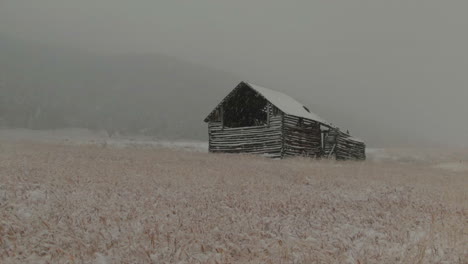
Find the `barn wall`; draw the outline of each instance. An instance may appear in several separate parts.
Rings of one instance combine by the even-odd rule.
[[[331,129],[328,134],[329,140],[325,140],[326,144],[324,149],[327,156],[333,150],[333,154],[337,160],[366,160],[365,147],[364,143],[353,138],[348,134],[344,133],[337,129]]]
[[[282,153],[284,157],[301,155],[306,156],[313,156],[317,157],[321,155],[321,135],[320,124],[314,121],[306,119],[302,119],[302,123],[300,120],[301,118],[285,114],[283,118],[283,148]]]
[[[280,113],[273,117],[272,107],[270,107],[270,112],[269,125],[262,126],[244,127],[232,128],[222,127],[222,122],[210,121],[208,125],[209,129],[209,151],[216,153],[222,152],[227,153],[240,153],[263,154],[267,154],[273,157],[281,157],[282,141],[282,114]]]
[[[364,143],[354,139],[348,135],[340,131],[337,138],[336,153],[336,160],[366,160],[365,149],[365,145]]]

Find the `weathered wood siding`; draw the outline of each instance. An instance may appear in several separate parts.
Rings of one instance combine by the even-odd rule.
[[[365,148],[365,144],[362,142],[353,138],[349,135],[337,129],[331,129],[328,133],[325,146],[324,151],[327,156],[332,152],[332,156],[333,154],[337,160],[366,160]]]
[[[335,155],[336,141],[337,133],[338,135],[337,130],[333,129],[329,129],[324,135],[323,149],[324,157],[328,157],[334,155]]]
[[[336,159],[339,160],[364,160],[366,159],[365,150],[365,145],[364,143],[354,139],[351,137],[341,136],[341,135],[337,137],[336,154]],[[345,135],[347,134],[342,133]]]
[[[283,119],[283,146],[282,155],[283,157],[292,156],[296,156],[300,155],[307,156],[319,157],[321,154],[321,135],[320,124],[314,121],[293,116],[284,114]]]
[[[263,126],[227,128],[227,127],[222,128],[222,122],[210,121],[208,125],[209,129],[209,151],[216,153],[220,152],[229,153],[240,153],[263,154],[267,154],[272,157],[281,157],[282,143],[282,114],[273,115],[273,107],[269,107],[270,111],[269,120],[268,124]]]

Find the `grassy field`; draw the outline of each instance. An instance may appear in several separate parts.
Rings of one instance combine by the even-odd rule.
[[[443,159],[432,158],[383,158],[360,162],[338,162],[303,159],[274,160],[246,155],[219,155],[165,148],[117,147],[100,144],[79,145],[30,142],[14,142],[0,141],[0,263],[361,263],[468,263],[468,176],[466,152],[457,154],[445,155]]]

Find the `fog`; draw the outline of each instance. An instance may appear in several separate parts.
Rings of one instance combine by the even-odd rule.
[[[162,137],[206,138],[205,116],[239,81],[244,80],[289,94],[328,121],[364,140],[371,146],[468,146],[468,0],[324,1],[205,1],[157,1],[85,0],[77,1],[49,0],[33,1],[1,0],[0,5],[0,90],[4,105],[20,101],[6,110],[0,107],[0,121],[9,126],[40,128],[67,126],[97,127],[111,121],[113,126],[138,127],[137,131],[146,131]],[[32,117],[47,116],[47,111],[67,113],[65,122],[63,116],[32,121]],[[25,107],[24,97],[35,103],[35,107]]]

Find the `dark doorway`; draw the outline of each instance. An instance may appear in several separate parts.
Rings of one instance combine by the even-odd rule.
[[[267,124],[268,115],[267,112],[268,101],[260,95],[257,92],[246,86],[242,86],[223,105],[224,122],[224,126],[233,128],[238,127],[259,126]]]

